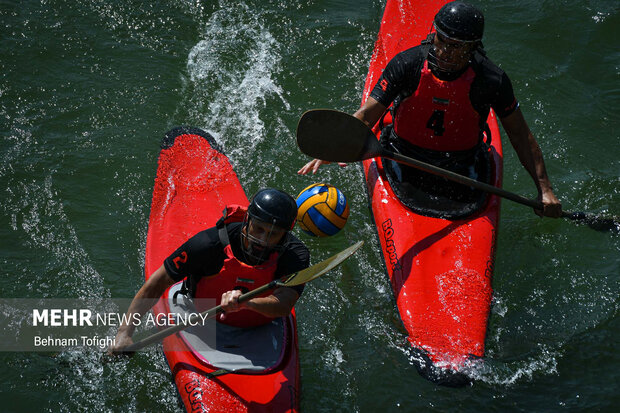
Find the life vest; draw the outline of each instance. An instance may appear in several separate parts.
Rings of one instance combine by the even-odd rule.
[[[479,143],[482,136],[480,126],[480,115],[472,106],[469,96],[472,83],[476,75],[471,65],[458,79],[450,81],[444,81],[434,76],[428,66],[429,61],[425,60],[420,75],[418,86],[413,94],[403,99],[397,107],[394,122],[394,131],[398,137],[416,146],[427,149],[441,151],[461,151],[471,149]]]
[[[219,273],[214,275],[201,278],[195,286],[194,294],[197,310],[201,312],[207,309],[205,305],[201,305],[201,298],[214,298],[218,306],[221,302],[222,293],[238,288],[244,292],[255,289],[272,281],[277,267],[278,253],[274,251],[266,261],[258,266],[251,266],[242,262],[235,257],[229,242],[226,227],[227,223],[243,221],[247,208],[236,205],[226,207],[223,218],[219,220],[217,226],[224,249],[225,257],[223,265]],[[243,309],[236,312],[228,314],[222,322],[237,327],[251,327],[265,324],[271,322],[273,318],[265,316],[255,311],[247,309]],[[272,293],[268,291],[258,297],[268,296]]]

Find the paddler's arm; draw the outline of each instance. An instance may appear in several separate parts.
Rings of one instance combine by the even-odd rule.
[[[369,128],[373,128],[386,111],[387,110],[386,106],[385,106],[372,97],[369,96],[364,104],[352,115],[355,117],[363,121]]]
[[[133,344],[132,336],[135,330],[134,320],[142,318],[152,307],[162,295],[166,289],[175,283],[163,266],[163,265],[152,274],[136,294],[126,314],[124,321],[119,328],[113,345],[108,350],[108,354],[121,354],[123,348]]]
[[[376,124],[387,109],[385,106],[372,97],[368,97],[368,98],[362,107],[352,115],[365,122],[371,129]],[[314,174],[317,172],[319,167],[323,164],[327,164],[330,163],[319,159],[313,159],[301,168],[298,172],[301,176],[311,172]],[[346,163],[339,163],[340,166],[346,166]]]
[[[500,118],[502,125],[507,133],[512,144],[522,164],[533,179],[538,191],[538,200],[542,202],[544,206],[544,211],[534,210],[538,215],[558,218],[562,211],[560,202],[555,195],[546,171],[545,165],[542,153],[538,144],[528,126],[520,109],[518,108],[513,112],[504,118]]]
[[[260,297],[254,298],[246,302],[239,304],[238,299],[243,293],[239,290],[234,290],[226,292],[222,295],[221,305],[225,313],[221,314],[220,318],[224,321],[226,314],[238,311],[242,309],[249,309],[258,312],[263,315],[270,317],[282,317],[286,316],[290,313],[299,297],[299,294],[293,288],[285,287],[279,287],[273,291],[271,295],[264,297]]]

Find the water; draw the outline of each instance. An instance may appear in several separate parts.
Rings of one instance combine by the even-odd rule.
[[[294,145],[295,124],[305,109],[325,107],[352,112],[357,108],[384,5],[382,0],[344,1],[177,1],[157,2],[80,0],[0,1],[0,132],[3,144],[0,155],[0,257],[3,298],[36,297],[132,297],[141,284],[150,199],[161,137],[171,127],[182,124],[201,127],[213,133],[228,153],[248,194],[268,184],[295,194],[318,179],[334,184],[345,192],[353,209],[345,231],[329,240],[304,239],[318,262],[360,238],[368,241],[362,250],[335,272],[312,283],[298,305],[302,379],[302,410],[307,411],[609,411],[619,403],[620,357],[616,349],[619,340],[620,240],[617,234],[600,233],[567,221],[541,220],[521,205],[503,202],[494,284],[494,304],[488,330],[486,363],[470,373],[478,379],[472,387],[453,389],[438,387],[418,376],[411,362],[374,231],[359,166],[323,168],[318,177],[300,177],[294,172],[308,160]],[[615,0],[548,2],[521,0],[511,2],[479,1],[487,19],[486,49],[511,77],[523,111],[544,152],[554,187],[567,209],[619,214],[620,56],[620,10]],[[94,353],[3,353],[0,398],[3,411],[33,412],[181,411],[165,358],[151,351],[127,361],[107,365]],[[533,185],[506,141],[505,189],[533,196]]]

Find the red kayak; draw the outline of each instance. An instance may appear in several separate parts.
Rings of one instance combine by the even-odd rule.
[[[389,277],[392,285],[398,309],[412,346],[413,358],[420,373],[432,381],[447,385],[458,385],[470,382],[463,370],[484,355],[484,347],[492,294],[492,279],[500,205],[499,197],[482,194],[474,210],[467,210],[472,205],[447,205],[454,210],[442,214],[429,211],[429,199],[403,199],[398,197],[386,173],[390,161],[374,158],[363,163],[372,210]],[[387,0],[378,36],[372,57],[363,95],[364,102],[390,59],[398,53],[419,44],[429,33],[434,16],[446,1],[419,1]],[[495,116],[492,111],[488,119],[491,138],[490,150],[486,156],[487,182],[500,188],[502,177],[502,152],[500,134]],[[377,125],[374,130],[379,138],[380,131]]]
[[[243,329],[218,324],[217,328],[193,327],[164,339],[163,348],[180,396],[188,412],[297,412],[300,379],[296,322],[294,312],[289,316],[259,328]],[[178,128],[168,132],[162,144],[153,194],[146,248],[145,271],[147,277],[160,267],[165,259],[190,237],[207,228],[214,226],[227,204],[248,205],[248,200],[228,159],[211,136],[202,130],[193,128]],[[173,300],[173,293],[181,288],[178,282],[167,291],[153,309],[154,316],[190,312],[191,302],[180,295]]]

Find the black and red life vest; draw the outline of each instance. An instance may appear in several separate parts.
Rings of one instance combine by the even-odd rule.
[[[227,234],[226,224],[234,222],[242,222],[248,208],[237,205],[226,206],[223,217],[217,224],[220,235],[220,239],[224,247],[225,259],[222,267],[218,274],[201,278],[196,285],[194,291],[194,298],[214,298],[218,306],[221,302],[222,293],[235,289],[239,289],[245,292],[259,287],[272,281],[277,267],[278,252],[272,253],[266,261],[258,266],[251,266],[242,262],[234,256]],[[274,319],[248,309],[243,309],[236,312],[227,314],[222,323],[238,327],[252,327],[268,323]],[[196,305],[197,311],[207,310],[200,305],[201,300],[197,300]],[[272,293],[268,291],[259,297],[267,296]]]
[[[479,143],[481,138],[481,124],[480,115],[471,104],[469,92],[476,75],[473,69],[470,65],[461,76],[454,80],[448,81],[441,80],[433,74],[428,66],[428,62],[425,58],[420,74],[420,79],[415,92],[401,101],[396,109],[394,123],[394,132],[402,139],[412,144],[425,149],[441,151],[461,151],[471,149]]]

